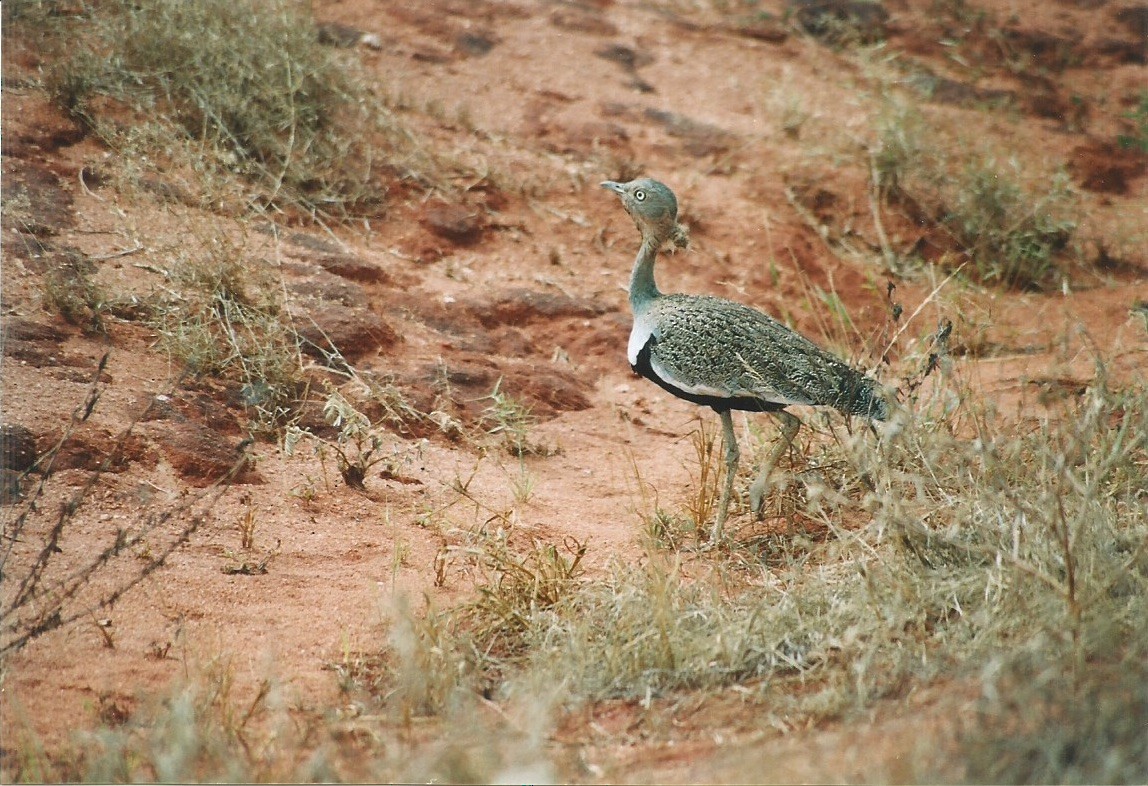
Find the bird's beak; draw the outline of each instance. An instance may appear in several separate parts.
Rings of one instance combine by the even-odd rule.
[[[601,187],[615,192],[620,195],[624,193],[623,185],[614,181],[604,181],[600,183]]]

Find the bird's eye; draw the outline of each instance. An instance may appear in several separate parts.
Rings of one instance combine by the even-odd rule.
[[[644,190],[638,189],[633,194],[635,200],[641,202],[645,200],[646,194]]]

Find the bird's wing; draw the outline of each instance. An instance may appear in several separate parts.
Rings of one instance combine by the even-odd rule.
[[[734,302],[714,297],[674,295],[660,298],[650,315],[655,342],[650,351],[650,367],[664,381],[686,392],[709,396],[735,398],[750,397],[780,404],[838,405],[842,387],[864,377],[837,358],[765,314]]]

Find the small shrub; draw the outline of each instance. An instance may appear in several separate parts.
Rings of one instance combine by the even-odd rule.
[[[100,530],[99,536],[80,557],[67,564],[60,563],[75,556],[58,545],[68,540],[77,523],[102,498],[96,491],[107,469],[124,459],[125,452],[138,438],[132,432],[151,409],[150,404],[139,408],[133,420],[114,439],[98,470],[76,488],[64,490],[54,488],[53,473],[61,452],[74,436],[76,430],[96,412],[108,383],[105,372],[110,353],[106,353],[94,368],[86,399],[71,411],[58,442],[36,459],[41,478],[4,520],[5,547],[0,550],[0,572],[12,586],[0,601],[0,658],[16,651],[46,633],[84,621],[92,621],[95,611],[112,607],[126,593],[164,566],[167,559],[194,535],[235,474],[248,462],[240,451],[230,471],[212,485],[161,504],[144,504],[129,524]],[[105,634],[105,642],[115,642]]]
[[[1130,122],[1132,126],[1131,133],[1117,134],[1117,144],[1123,149],[1137,151],[1141,153],[1148,153],[1148,92],[1142,92],[1135,108],[1122,116]]]
[[[1021,184],[1020,165],[1014,160],[1003,166],[990,156],[972,153],[955,160],[939,151],[946,149],[939,131],[916,112],[893,105],[878,122],[879,141],[873,153],[873,176],[886,197],[907,206],[910,219],[918,223],[932,223],[947,234],[979,281],[1008,288],[1041,288],[1051,283],[1059,269],[1058,257],[1068,248],[1076,230],[1075,208],[1067,177],[1060,172],[1052,178],[1046,190],[1032,190]]]
[[[243,243],[222,237],[215,237],[185,246],[169,261],[167,295],[154,303],[152,322],[168,355],[194,375],[211,375],[234,383],[253,416],[253,427],[260,431],[276,431],[295,411],[302,386],[302,366],[298,336],[289,321],[278,295],[280,289],[263,266],[245,257]]]
[[[943,223],[951,229],[960,245],[971,258],[981,280],[1008,287],[1025,288],[1043,285],[1055,270],[1055,256],[1066,248],[1075,230],[1075,222],[1063,215],[1069,196],[1067,180],[1062,174],[1055,177],[1047,194],[1036,196],[1026,193],[1010,175],[1009,171],[987,161],[966,167],[961,178],[955,185],[949,209],[942,217]],[[1010,169],[1015,171],[1017,166],[1014,161]]]
[[[45,304],[69,323],[97,333],[104,332],[103,316],[108,307],[108,300],[103,290],[94,282],[95,264],[77,252],[66,252],[56,265],[46,272],[42,279]]]
[[[329,424],[339,429],[339,438],[333,446],[337,454],[339,471],[347,485],[360,490],[365,488],[364,481],[369,468],[387,458],[380,452],[383,445],[382,435],[372,425],[369,419],[355,408],[338,392],[334,391],[328,397],[324,407],[324,416]]]
[[[83,43],[61,47],[62,58],[47,74],[46,84],[58,103],[115,147],[124,147],[133,128],[150,124],[164,130],[153,134],[152,156],[165,159],[186,147],[185,165],[238,175],[260,185],[262,206],[298,205],[310,214],[333,215],[377,211],[382,197],[381,170],[406,176],[413,149],[410,138],[331,48],[322,46],[306,6],[293,0],[159,0],[142,4],[116,0],[85,9]],[[94,98],[103,94],[136,116],[126,126]]]
[[[323,439],[295,425],[288,425],[284,431],[283,446],[286,455],[293,455],[300,442],[308,441],[312,444],[316,455],[324,462],[328,451],[334,453],[340,475],[349,487],[365,491],[365,480],[369,471],[378,465],[383,464],[382,474],[388,478],[401,476],[402,465],[413,460],[413,454],[421,450],[421,442],[408,449],[392,446],[390,450],[384,450],[389,440],[384,426],[394,423],[387,412],[381,420],[373,421],[338,390],[333,390],[327,395],[323,410],[324,417],[328,424],[339,430],[335,441]]]
[[[338,435],[335,442],[324,440],[296,426],[288,426],[283,441],[284,453],[289,456],[294,454],[296,447],[301,441],[309,439],[315,443],[316,454],[323,458],[329,448],[335,453],[338,469],[344,481],[349,487],[359,490],[365,490],[365,478],[372,467],[389,458],[382,450],[384,442],[383,434],[369,418],[353,406],[339,391],[335,390],[328,395],[323,408],[324,417],[328,424],[338,429]]]

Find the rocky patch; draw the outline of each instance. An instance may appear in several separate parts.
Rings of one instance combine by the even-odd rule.
[[[565,411],[579,411],[589,407],[593,384],[586,376],[545,361],[520,361],[501,358],[496,360],[479,355],[464,355],[439,363],[422,365],[396,377],[396,384],[409,395],[412,405],[421,411],[431,411],[447,389],[455,415],[467,422],[477,422],[490,402],[488,398],[497,385],[500,392],[519,400],[528,406],[533,414],[540,417],[551,417]]]
[[[352,254],[332,254],[325,256],[317,257],[314,262],[328,272],[339,277],[362,283],[383,284],[390,282],[390,274],[379,265]]]
[[[841,41],[854,40],[870,43],[882,40],[886,36],[889,14],[879,3],[847,0],[789,0],[787,9],[802,30],[815,37],[836,43]]]
[[[563,8],[553,12],[548,20],[552,25],[562,30],[601,36],[612,36],[618,33],[617,26],[598,14],[586,9],[572,8]]]
[[[233,440],[226,439],[210,428],[191,422],[166,424],[161,428],[151,428],[151,435],[160,451],[179,477],[193,487],[205,487],[225,479],[236,484],[261,484],[265,481]]]
[[[484,227],[479,213],[464,205],[453,203],[437,203],[429,205],[424,209],[420,220],[433,234],[459,245],[467,246],[475,244],[481,239]]]
[[[523,325],[559,319],[595,317],[612,310],[601,303],[585,298],[577,298],[564,293],[535,291],[524,289],[511,289],[493,295],[487,298],[478,298],[458,304],[482,325],[487,328],[497,325]]]
[[[1073,148],[1068,165],[1068,169],[1073,178],[1082,188],[1098,193],[1123,194],[1127,192],[1131,181],[1143,175],[1148,168],[1148,155],[1131,149],[1123,149],[1114,144],[1098,141],[1095,141]]]
[[[58,177],[53,172],[26,159],[17,159],[6,166],[0,196],[3,202],[6,223],[10,222],[23,232],[41,237],[57,235],[61,230],[74,226],[74,200],[70,191],[62,186]]]
[[[358,309],[367,307],[369,300],[363,286],[319,269],[314,271],[306,279],[293,282],[288,287],[289,291],[307,301],[322,301]]]
[[[42,465],[41,471],[81,470],[95,472],[123,473],[134,463],[146,468],[154,467],[158,457],[148,440],[137,434],[117,434],[106,428],[85,422],[68,435],[55,454]],[[47,454],[60,442],[63,432],[56,430],[42,435],[37,439],[37,449],[42,454]]]
[[[56,362],[56,356],[60,351],[60,346],[68,334],[56,325],[35,320],[25,317],[15,316],[4,318],[0,323],[0,345],[5,356],[26,362],[37,367],[47,366]]]
[[[385,320],[377,314],[361,308],[355,308],[336,302],[320,301],[316,306],[303,308],[292,306],[292,323],[300,339],[303,352],[320,360],[328,360],[334,353],[334,349],[349,361],[357,360],[373,352],[392,346],[401,340],[400,334]]]
[[[171,393],[149,397],[141,403],[145,410],[140,422],[168,421],[179,422],[190,421],[201,424],[221,434],[232,436],[238,436],[243,433],[239,416],[240,407],[237,394],[228,391],[219,383],[205,380],[192,387],[180,389]],[[220,402],[226,400],[227,404]]]
[[[0,468],[20,472],[30,469],[37,459],[38,453],[35,436],[28,428],[18,424],[2,424],[0,428]]]

